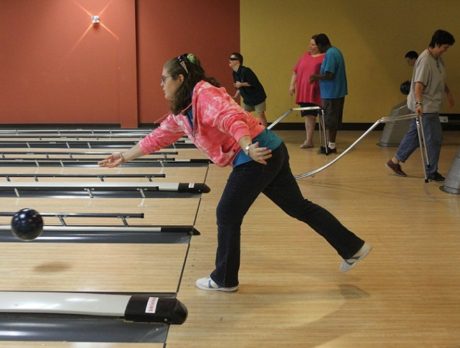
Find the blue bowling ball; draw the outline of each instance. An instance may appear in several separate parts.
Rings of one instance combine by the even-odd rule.
[[[11,229],[14,235],[18,238],[25,241],[29,241],[33,240],[42,234],[44,222],[42,217],[36,210],[28,208],[24,208],[15,213],[11,221]]]

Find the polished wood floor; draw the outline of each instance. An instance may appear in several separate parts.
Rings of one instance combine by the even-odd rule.
[[[377,146],[381,132],[373,132],[352,151],[326,170],[298,182],[305,196],[328,209],[353,231],[375,247],[372,253],[354,269],[345,274],[338,272],[340,259],[333,249],[307,226],[290,218],[263,196],[258,199],[245,219],[242,235],[242,260],[239,291],[235,293],[202,292],[194,287],[195,279],[208,275],[213,268],[216,243],[215,209],[230,169],[211,166],[207,172],[188,174],[196,183],[204,178],[212,190],[200,200],[174,202],[153,200],[77,200],[41,200],[45,210],[81,211],[84,207],[96,211],[124,210],[145,212],[148,223],[179,221],[185,224],[195,221],[201,235],[193,237],[188,255],[181,246],[170,246],[166,249],[139,245],[102,245],[103,255],[97,255],[94,265],[84,258],[96,254],[91,246],[45,245],[26,243],[5,245],[0,259],[3,283],[0,290],[101,290],[122,291],[169,290],[179,283],[179,265],[186,256],[178,297],[189,309],[189,317],[183,325],[170,327],[166,348],[214,347],[439,347],[460,347],[460,250],[460,196],[441,192],[438,182],[424,183],[419,152],[415,153],[403,167],[410,177],[403,178],[393,175],[383,166],[396,149]],[[303,131],[281,131],[290,151],[292,172],[298,174],[318,168],[334,158],[317,154],[317,149],[300,150]],[[0,347],[93,347],[98,348],[161,347],[157,344],[120,343],[0,342]],[[460,147],[458,132],[446,132],[440,163],[440,172],[446,175]],[[343,132],[338,135],[339,152],[353,142],[362,132]],[[35,200],[3,199],[1,209],[11,211]],[[17,265],[22,255],[33,255],[24,264]],[[179,179],[188,175],[185,169],[181,174],[174,171]]]
[[[440,190],[437,183],[424,183],[420,155],[415,152],[404,167],[410,177],[402,178],[391,174],[383,165],[396,149],[376,147],[381,133],[375,131],[340,161],[315,176],[299,182],[305,196],[330,210],[347,226],[373,245],[374,249],[368,258],[347,274],[338,272],[339,259],[334,250],[308,227],[288,217],[264,197],[260,197],[247,215],[242,234],[242,265],[240,275],[240,289],[237,294],[207,293],[194,288],[194,280],[209,273],[213,266],[216,239],[213,212],[225,181],[227,169],[211,167],[207,182],[214,189],[202,202],[197,226],[204,235],[193,239],[180,294],[190,310],[190,317],[183,327],[172,327],[168,340],[168,347],[386,347],[460,347],[460,299],[458,293],[460,285],[460,196],[448,194]],[[316,169],[333,158],[317,155],[317,149],[301,150],[302,132],[279,132],[289,146],[292,169],[296,174]],[[458,132],[446,132],[440,167],[441,172],[446,174],[460,146]],[[361,132],[340,132],[338,140],[340,150],[352,143]]]

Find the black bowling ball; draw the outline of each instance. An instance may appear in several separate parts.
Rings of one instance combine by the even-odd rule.
[[[401,93],[404,95],[408,95],[410,92],[410,87],[411,85],[410,81],[406,81],[402,83],[401,82],[400,89]]]
[[[14,235],[18,238],[22,240],[27,241],[33,240],[39,236],[40,236],[43,231],[43,227],[44,223],[41,215],[34,209],[24,208],[15,213],[11,221],[11,229]]]

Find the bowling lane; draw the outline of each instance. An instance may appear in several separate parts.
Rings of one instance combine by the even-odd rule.
[[[103,149],[42,149],[37,149],[17,148],[13,149],[5,148],[0,148],[0,158],[10,159],[17,158],[51,158],[49,159],[58,158],[85,158],[97,160],[97,158],[104,158],[113,152],[119,150]],[[142,158],[146,159],[148,158],[153,159],[164,158],[178,158],[182,159],[199,158],[203,159],[208,158],[203,153],[195,148],[182,148],[174,149],[168,148],[170,149],[164,149],[148,155],[144,155]],[[120,149],[120,151],[127,150],[127,149]]]
[[[200,198],[188,198],[184,199],[168,198],[130,199],[132,198],[120,199],[90,198],[70,198],[4,198],[0,200],[0,211],[5,212],[16,212],[23,208],[33,208],[39,212],[56,213],[83,213],[87,212],[94,213],[144,213],[144,219],[128,219],[128,224],[133,226],[140,225],[193,225],[199,204]],[[122,219],[102,218],[66,218],[67,224],[98,225],[108,224],[113,225],[122,225]],[[45,217],[45,224],[60,224],[57,218],[49,217]],[[0,224],[9,224],[12,217],[0,217]]]
[[[18,342],[8,341],[0,342],[0,348],[63,348],[163,348],[165,344],[161,343],[98,343],[92,342],[90,343],[82,342],[24,342],[26,341]]]
[[[84,292],[125,292],[129,293],[144,292],[169,292],[176,293],[187,248],[187,244],[99,244],[59,243],[45,244],[30,242],[19,242],[17,243],[3,244],[0,256],[0,271],[3,276],[1,291],[61,291]]]
[[[128,223],[134,225],[141,225],[145,224],[162,225],[170,224],[179,225],[192,225],[199,205],[199,197],[183,199],[167,198],[156,199],[128,198],[122,199],[70,197],[68,198],[3,198],[0,202],[0,211],[9,212],[14,212],[26,207],[33,208],[40,212],[81,213],[85,212],[100,213],[110,213],[114,212],[125,213],[144,213],[144,219],[129,219]],[[24,168],[0,168],[0,173],[47,173],[94,174],[98,175],[109,174],[149,174],[158,173],[165,174],[165,178],[153,178],[153,182],[181,182],[198,183],[205,182],[206,178],[207,168],[156,168],[152,169],[146,168],[90,168]],[[66,220],[70,224],[121,224],[121,220],[108,219],[90,219],[73,218]],[[147,178],[106,178],[105,182],[148,182]],[[101,179],[97,178],[72,178],[71,180],[77,182],[90,182],[99,183]],[[52,184],[59,181],[68,181],[68,178],[40,178],[40,182],[48,182]],[[33,182],[33,178],[12,178],[11,182]],[[47,218],[44,224],[58,224],[58,219]],[[9,219],[1,218],[0,223],[4,224],[9,223]],[[0,179],[6,182],[6,177]]]
[[[146,175],[159,174],[164,174],[164,178],[158,177],[152,178],[152,181],[167,182],[191,182],[200,183],[205,182],[207,167],[182,167],[144,168],[123,167],[115,168],[102,168],[98,167],[90,168],[66,167],[68,168],[56,167],[0,167],[0,174],[78,174],[82,174],[103,175],[108,174],[112,175],[117,174],[142,174]],[[104,181],[111,182],[121,182],[125,181],[130,182],[147,182],[148,178],[105,178]],[[93,178],[71,178],[77,182],[101,182],[99,177]],[[57,182],[57,180],[68,181],[68,178],[39,178],[39,182]],[[10,181],[27,182],[33,182],[34,178],[18,178],[12,177]],[[0,177],[0,181],[6,181],[6,177]]]
[[[131,243],[115,244],[108,241],[103,243],[48,243],[29,242],[3,243],[4,251],[0,257],[0,269],[5,276],[1,291],[51,291],[135,293],[139,292],[158,293],[176,292],[181,278],[181,273],[187,254],[188,244],[138,244]],[[14,212],[28,206],[42,212],[83,213],[144,213],[144,219],[127,219],[129,225],[194,225],[196,215],[200,200],[199,196],[186,198],[125,198],[121,199],[101,198],[82,198],[73,196],[66,198],[1,198],[0,203],[0,211]],[[0,173],[87,174],[101,175],[108,174],[164,174],[166,177],[152,177],[153,182],[190,183],[202,183],[206,181],[208,167],[167,167],[136,167],[100,168],[96,166],[97,160],[95,155],[91,155],[94,159],[95,166],[77,167],[0,167]],[[164,343],[134,343],[36,342],[18,342],[0,341],[0,347],[25,348],[47,347],[54,348],[125,348],[164,347]],[[122,219],[96,218],[66,218],[67,225],[123,225]],[[168,149],[179,153],[175,155],[167,155],[178,159],[205,158],[200,152],[192,148]],[[57,181],[100,182],[100,178],[39,178],[40,182],[56,183]],[[105,182],[148,182],[148,178],[104,178]],[[57,218],[45,217],[45,224],[60,224]],[[34,178],[11,178],[11,181],[34,182]],[[59,151],[59,149],[39,148],[35,146],[30,151]],[[94,151],[117,151],[124,150],[119,148],[105,149],[98,148]],[[0,223],[8,225],[11,217],[1,217]],[[75,147],[61,151],[78,151]],[[4,151],[13,151],[11,147]],[[82,152],[89,150],[82,148]],[[0,177],[0,181],[7,179]]]

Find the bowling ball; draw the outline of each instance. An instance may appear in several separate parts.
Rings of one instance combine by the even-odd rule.
[[[44,223],[42,217],[36,210],[28,208],[24,208],[15,213],[11,221],[11,229],[14,235],[18,238],[22,240],[27,241],[33,240],[39,236],[40,236],[43,231],[43,227]]]
[[[410,87],[411,85],[410,81],[406,81],[402,83],[401,82],[400,89],[401,93],[404,95],[408,95],[410,91]]]

